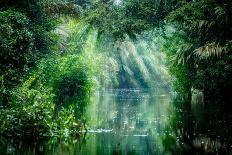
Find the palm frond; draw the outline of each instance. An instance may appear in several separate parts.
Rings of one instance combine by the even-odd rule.
[[[190,21],[190,24],[187,25],[188,29],[192,31],[203,31],[211,29],[215,24],[216,24],[214,20],[196,20],[194,21]]]
[[[179,66],[179,64],[183,65],[187,63],[190,59],[192,55],[191,51],[193,50],[191,50],[193,47],[193,45],[189,43],[185,43],[187,44],[184,44],[180,47],[176,53],[175,61],[176,61]]]
[[[194,50],[194,54],[197,58],[202,59],[208,59],[208,58],[213,56],[220,57],[225,54],[228,52],[226,51],[228,51],[226,46],[220,46],[219,44],[211,43],[212,44],[207,44]]]

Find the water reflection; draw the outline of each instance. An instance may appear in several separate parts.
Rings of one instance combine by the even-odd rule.
[[[171,127],[176,136],[176,140],[174,146],[174,148],[170,148],[170,144],[166,145],[166,148],[174,154],[232,154],[232,115],[229,109],[223,107],[225,106],[212,103],[209,105],[205,105],[202,103],[197,102],[191,104],[187,101],[178,97],[173,100],[174,109],[174,113],[173,117],[171,121]],[[169,141],[168,137],[166,137],[166,141]]]
[[[88,134],[88,137],[93,140],[89,140],[87,145],[96,147],[97,150],[92,154],[155,154],[163,152],[162,137],[164,133],[170,117],[169,111],[170,103],[170,97],[165,95],[159,94],[153,96],[146,90],[130,90],[113,90],[106,92],[100,92],[96,98],[95,97],[96,104],[89,105],[86,112],[87,119],[89,123],[88,128],[92,131],[99,131],[99,129],[103,129],[112,132],[103,132],[100,134]]]
[[[0,154],[40,154],[63,155],[67,154],[94,155],[131,155],[176,154],[232,154],[232,116],[226,108],[218,108],[222,106],[208,106],[198,103],[192,104],[180,98],[173,99],[172,101],[170,95],[153,92],[151,93],[147,90],[133,90],[123,89],[117,90],[113,89],[111,90],[97,92],[92,99],[92,103],[88,104],[85,111],[86,127],[88,132],[83,131],[83,136],[77,139],[73,137],[61,140],[56,139],[52,139],[45,141],[28,140],[24,143],[19,140],[8,140],[0,138]]]

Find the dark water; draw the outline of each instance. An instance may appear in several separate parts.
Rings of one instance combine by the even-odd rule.
[[[126,89],[124,90],[110,90],[96,93],[92,99],[92,103],[87,106],[85,114],[87,122],[88,132],[78,139],[72,137],[63,141],[53,139],[43,142],[35,142],[29,141],[25,142],[0,139],[0,154],[24,154],[22,155],[39,154],[67,155],[71,154],[84,155],[136,155],[171,154],[232,154],[232,122],[227,120],[232,120],[231,115],[225,112],[225,108],[221,110],[217,107],[205,110],[205,105],[200,104],[196,104],[189,106],[182,106],[187,104],[180,100],[175,100],[171,99],[170,95],[166,93],[165,94],[153,92],[151,93],[146,90],[134,90]]]

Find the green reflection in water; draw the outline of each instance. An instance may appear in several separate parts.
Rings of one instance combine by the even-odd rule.
[[[164,150],[162,138],[167,132],[165,127],[168,125],[170,117],[170,96],[160,94],[152,95],[146,90],[132,90],[127,89],[123,90],[111,90],[104,92],[97,92],[92,99],[92,103],[87,106],[85,112],[88,132],[78,139],[57,140],[53,139],[48,141],[42,142],[29,143],[12,141],[4,141],[2,145],[0,153],[3,154],[9,153],[10,154],[56,154],[60,155],[67,154],[100,155],[123,154],[161,154]]]
[[[144,91],[138,90],[125,90],[112,90],[108,92],[104,92],[100,94],[94,99],[97,103],[87,106],[86,117],[89,123],[88,127],[89,131],[89,134],[87,134],[87,139],[92,139],[87,141],[86,145],[89,150],[92,150],[91,154],[153,154],[162,153],[164,149],[162,143],[162,136],[167,133],[166,128],[167,125],[171,116],[169,113],[170,101],[170,97],[165,95],[159,95],[153,96],[149,93]]]
[[[71,137],[67,139],[60,140],[56,139],[52,139],[45,141],[30,140],[22,142],[19,140],[5,140],[0,138],[0,154],[21,154],[26,155],[37,154],[60,155],[72,154],[83,155],[130,155],[176,154],[232,154],[232,116],[228,110],[217,105],[213,106],[208,106],[200,103],[190,104],[178,97],[172,101],[170,95],[153,92],[151,93],[146,90],[132,90],[128,89],[120,90],[114,89],[96,93],[92,98],[91,103],[87,105],[85,112],[87,133],[83,132],[83,136],[77,139]]]

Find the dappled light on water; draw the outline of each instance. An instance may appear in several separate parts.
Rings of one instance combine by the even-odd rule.
[[[122,154],[127,154],[132,151],[136,154],[151,154],[160,153],[164,151],[162,143],[162,138],[166,133],[171,134],[166,128],[171,117],[170,110],[171,110],[170,103],[170,97],[167,93],[166,95],[158,94],[154,96],[148,90],[128,89],[111,89],[113,90],[97,92],[93,99],[94,103],[89,105],[86,110],[87,129],[88,131],[86,137],[87,141],[81,153],[88,154],[88,150],[92,150],[94,154],[112,154],[115,152]]]

